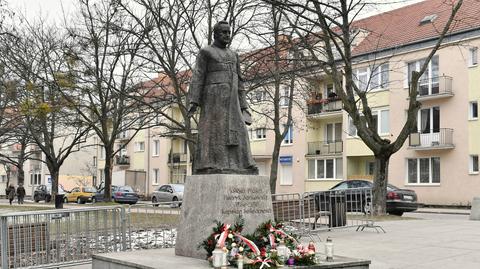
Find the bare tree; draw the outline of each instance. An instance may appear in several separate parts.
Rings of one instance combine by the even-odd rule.
[[[362,32],[356,31],[354,21],[367,5],[375,4],[368,1],[356,0],[323,1],[311,0],[303,1],[275,0],[266,1],[281,8],[291,16],[290,18],[300,18],[301,23],[290,23],[296,28],[296,32],[304,47],[310,51],[316,66],[331,78],[336,89],[344,89],[336,91],[343,103],[344,109],[351,118],[357,129],[357,134],[373,152],[375,159],[375,169],[373,195],[373,211],[377,214],[385,214],[386,208],[386,190],[388,179],[388,165],[390,157],[400,149],[409,135],[416,127],[417,114],[421,104],[417,102],[418,84],[419,79],[426,70],[431,59],[441,46],[444,38],[448,32],[457,13],[463,2],[462,0],[454,2],[446,1],[445,4],[451,3],[451,11],[447,21],[439,31],[437,42],[430,51],[423,64],[418,72],[412,72],[409,88],[409,102],[407,119],[400,133],[394,141],[379,136],[375,127],[373,114],[367,98],[368,93],[356,84],[353,72],[355,62],[352,51],[354,47],[353,40]]]
[[[245,69],[244,76],[247,82],[250,106],[256,118],[266,119],[260,123],[269,130],[273,130],[274,136],[271,167],[270,172],[270,189],[272,193],[276,193],[276,185],[278,173],[278,167],[281,144],[289,131],[293,130],[294,120],[292,111],[296,109],[301,110],[301,102],[297,102],[303,99],[302,83],[298,83],[301,79],[301,70],[302,64],[299,58],[299,44],[292,39],[294,33],[284,16],[282,9],[275,5],[266,4],[262,6],[262,15],[257,18],[257,27],[250,29],[251,38],[257,40],[264,48],[242,55],[242,61]]]
[[[85,136],[88,132],[88,126],[85,126],[58,91],[69,78],[63,76],[66,69],[66,60],[63,50],[63,38],[59,29],[53,26],[48,26],[41,20],[32,24],[25,20],[25,24],[18,27],[13,34],[4,37],[0,43],[1,62],[14,76],[16,94],[14,110],[10,111],[12,115],[21,116],[21,121],[16,122],[13,134],[26,138],[31,142],[39,147],[44,156],[32,156],[28,158],[44,162],[48,168],[52,181],[52,195],[58,194],[58,180],[60,168],[68,156],[79,149],[79,144],[83,143]],[[24,158],[19,158],[20,165]]]
[[[147,127],[153,117],[139,100],[143,98],[139,87],[141,80],[140,75],[145,64],[141,58],[137,57],[142,48],[145,31],[138,26],[121,8],[120,1],[112,0],[100,0],[96,1],[84,0],[79,0],[79,16],[74,26],[68,27],[69,37],[69,44],[65,52],[69,60],[69,71],[75,79],[75,83],[69,87],[61,87],[62,94],[72,106],[83,122],[92,128],[105,152],[105,197],[106,201],[111,201],[111,190],[113,162],[115,155],[141,130]],[[122,144],[115,148],[117,138],[122,136],[126,139]],[[128,136],[123,135],[128,131]]]

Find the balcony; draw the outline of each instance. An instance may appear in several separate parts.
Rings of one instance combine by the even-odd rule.
[[[341,100],[337,99],[314,99],[309,101],[307,105],[307,117],[312,118],[327,118],[335,116],[341,115],[342,113],[343,104]]]
[[[309,142],[308,145],[308,155],[328,155],[341,154],[343,151],[343,143],[340,139],[339,141],[323,141]]]
[[[189,162],[190,162],[188,154],[184,153],[170,153],[169,156],[168,163],[171,164],[185,164]]]
[[[455,147],[453,143],[453,129],[447,128],[441,128],[438,130],[431,130],[431,132],[425,133],[421,132],[417,132],[410,134],[409,139],[409,149],[422,150],[447,149],[452,149]]]
[[[418,93],[417,100],[420,101],[424,101],[428,100],[445,98],[453,96],[453,81],[452,77],[446,76],[441,76],[439,77],[435,77],[428,79],[419,81],[418,89]]]
[[[120,166],[129,165],[130,165],[130,160],[129,156],[125,155],[118,155],[120,156],[116,156],[115,160],[115,164]]]

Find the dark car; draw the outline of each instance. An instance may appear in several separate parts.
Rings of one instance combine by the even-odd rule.
[[[114,201],[120,203],[136,204],[137,203],[139,199],[139,195],[135,192],[131,186],[125,185],[127,186],[116,186],[116,188],[112,190],[112,196]]]
[[[366,180],[349,180],[338,183],[329,190],[339,193],[343,193],[346,199],[347,211],[362,211],[367,212],[371,204],[370,190],[373,188],[373,182]],[[386,209],[387,213],[400,216],[405,212],[410,212],[418,209],[417,196],[413,190],[401,189],[391,184],[387,185]]]
[[[33,200],[38,203],[39,201],[43,201],[43,200],[47,203],[49,203],[51,200],[51,193],[49,188],[45,185],[38,185],[35,189],[33,195]],[[66,193],[63,188],[62,185],[59,185],[58,188],[58,194],[64,194]]]

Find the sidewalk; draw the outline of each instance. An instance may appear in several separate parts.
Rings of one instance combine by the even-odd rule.
[[[470,209],[466,209],[448,208],[442,208],[428,207],[424,207],[422,208],[418,208],[417,211],[411,213],[425,213],[444,214],[451,214],[466,215],[470,215]]]
[[[480,268],[480,221],[469,221],[465,210],[445,210],[443,215],[427,213],[422,210],[416,213],[407,213],[406,216],[416,219],[393,221],[377,222],[386,232],[377,233],[374,229],[368,228],[361,232],[356,232],[354,228],[334,230],[329,232],[322,232],[317,235],[324,241],[328,237],[333,238],[335,254],[355,258],[372,260],[371,269],[476,269]],[[318,252],[323,252],[324,246],[323,241],[316,243]],[[71,267],[71,269],[90,269],[92,265],[83,265],[81,266]],[[308,236],[303,239],[309,241]]]

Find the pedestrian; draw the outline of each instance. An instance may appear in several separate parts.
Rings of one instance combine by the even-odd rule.
[[[21,182],[17,188],[17,192],[16,192],[17,194],[18,204],[23,204],[25,195],[25,190],[22,183]]]
[[[15,188],[12,184],[9,186],[8,195],[10,205],[12,205],[12,201],[14,200],[15,194]]]

